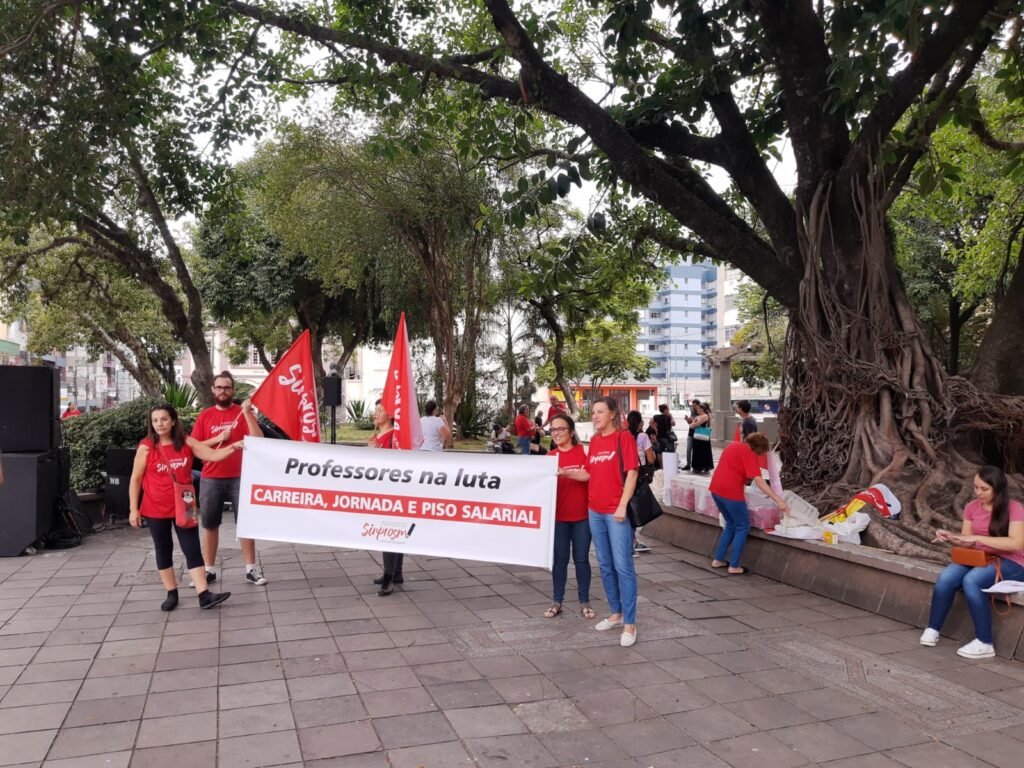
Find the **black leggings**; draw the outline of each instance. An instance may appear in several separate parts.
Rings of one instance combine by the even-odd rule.
[[[204,562],[201,550],[198,527],[188,528],[182,528],[176,525],[174,520],[169,518],[146,518],[155,547],[156,561],[158,571],[173,567],[173,545],[171,532],[172,528],[176,531],[179,545],[184,555],[189,570],[203,566]]]

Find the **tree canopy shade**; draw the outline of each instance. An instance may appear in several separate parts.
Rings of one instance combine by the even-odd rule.
[[[878,532],[888,546],[920,550],[928,545],[931,528],[954,520],[953,501],[966,497],[982,431],[1002,447],[1001,461],[1016,466],[1023,412],[1017,402],[994,399],[947,375],[929,348],[901,283],[885,221],[887,209],[911,176],[941,120],[964,109],[962,92],[985,53],[1003,48],[1002,78],[1019,84],[1021,63],[1016,23],[1018,2],[979,0],[819,3],[809,0],[652,3],[645,0],[600,3],[590,8],[520,4],[515,9],[505,0],[434,5],[337,4],[313,7],[221,0],[223,8],[316,46],[324,56],[322,71],[301,76],[339,83],[342,91],[385,106],[417,101],[434,81],[453,85],[466,101],[494,103],[494,111],[471,110],[467,124],[482,145],[508,130],[507,115],[522,112],[552,118],[548,147],[537,148],[525,136],[513,147],[521,157],[547,148],[573,163],[586,153],[588,173],[662,209],[682,230],[662,234],[697,240],[701,248],[747,273],[790,311],[782,455],[791,479],[813,496],[832,501],[880,479],[892,484],[916,512],[900,527]],[[772,152],[786,139],[796,161],[797,185],[790,197],[771,174]],[[730,178],[729,193],[718,193],[707,178],[712,165]],[[602,77],[604,97],[591,95]],[[967,399],[977,408],[954,408]]]
[[[1013,390],[1015,379],[997,373],[1019,363],[1020,347],[994,346],[985,391],[947,374],[929,347],[900,280],[886,220],[887,211],[914,172],[940,122],[951,116],[981,124],[993,142],[1006,144],[965,89],[987,52],[1000,59],[999,77],[1012,99],[1023,93],[1018,0],[858,0],[827,4],[810,0],[622,1],[558,4],[457,0],[446,2],[184,2],[133,1],[121,4],[14,6],[22,19],[2,50],[26,51],[37,33],[54,49],[63,37],[51,33],[54,14],[93,13],[92,23],[119,39],[131,35],[138,50],[187,50],[201,68],[218,59],[227,80],[211,102],[224,109],[209,126],[237,136],[254,89],[274,84],[288,90],[322,85],[333,89],[339,103],[394,117],[443,93],[430,117],[458,134],[458,155],[544,160],[552,173],[520,182],[517,224],[578,177],[650,204],[661,223],[649,237],[729,262],[750,276],[790,311],[782,424],[784,464],[792,482],[822,501],[835,501],[872,482],[889,482],[912,510],[899,527],[886,524],[876,535],[893,549],[925,550],[935,525],[952,525],[984,445],[996,446],[995,459],[1019,467],[1024,411],[1020,402],[993,394]],[[791,148],[798,176],[791,196],[770,172],[783,141]],[[998,308],[989,331],[1008,334],[1024,303],[1009,298]],[[1007,295],[1024,290],[1024,267],[1017,265]],[[55,54],[42,61],[43,80],[58,68]],[[730,181],[727,191],[711,183],[711,168]],[[33,100],[47,89],[42,81],[29,89]]]

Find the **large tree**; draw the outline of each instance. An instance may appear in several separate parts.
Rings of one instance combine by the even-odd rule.
[[[393,102],[416,100],[435,81],[464,84],[464,98],[500,103],[488,134],[477,111],[468,122],[481,144],[508,127],[502,121],[512,111],[553,117],[552,139],[569,159],[581,150],[596,152],[599,177],[655,204],[712,254],[747,273],[790,311],[785,405],[781,418],[784,463],[791,481],[814,498],[833,501],[873,482],[888,482],[912,506],[902,524],[877,532],[890,547],[923,552],[936,525],[951,525],[958,514],[953,502],[966,498],[982,432],[1002,448],[1006,466],[1017,466],[1022,404],[998,398],[946,373],[929,347],[902,285],[886,225],[886,212],[912,173],[940,120],[961,107],[960,93],[985,54],[1001,43],[1006,49],[1005,77],[1020,79],[1018,37],[1003,35],[1020,9],[1017,2],[994,0],[814,3],[810,0],[683,2],[655,6],[646,0],[602,3],[600,33],[581,10],[569,21],[545,6],[512,6],[505,0],[461,4],[436,16],[403,4],[369,13],[361,3],[312,9],[222,0],[235,13],[314,44],[326,55],[322,78],[356,89],[371,85]],[[773,151],[787,140],[796,164],[797,184],[790,196],[772,176]],[[732,181],[727,194],[715,190],[706,171],[712,165]],[[597,69],[608,86],[599,90],[584,80]],[[737,211],[737,200],[756,214],[756,228]],[[515,150],[525,156],[537,149],[524,140]],[[597,57],[582,54],[599,34]]]
[[[101,21],[123,12],[122,27],[154,47],[185,39],[201,63],[239,42],[222,60],[229,86],[219,91],[229,134],[256,87],[271,83],[326,85],[343,101],[396,116],[440,90],[451,108],[434,112],[434,119],[462,132],[465,156],[548,157],[563,169],[538,180],[560,186],[575,173],[649,202],[672,224],[654,235],[702,250],[745,271],[790,311],[785,407],[781,416],[783,457],[790,480],[810,495],[832,502],[871,482],[887,481],[913,511],[878,535],[893,548],[923,551],[935,525],[953,523],[983,442],[1001,448],[1000,460],[1013,469],[1019,461],[1023,406],[948,375],[930,349],[901,282],[886,224],[887,210],[907,182],[941,120],[964,109],[963,90],[985,53],[1002,48],[1000,75],[1020,98],[1019,2],[1011,0],[903,0],[815,3],[810,0],[720,0],[716,3],[627,1],[513,7],[505,0],[437,4],[340,2],[317,5],[226,0],[153,4],[139,0],[119,6],[102,5]],[[1024,308],[1024,265],[1019,263],[991,327],[1002,343],[982,346],[987,370],[998,372],[1019,361],[1020,347],[1005,341]],[[771,173],[784,142],[795,160],[798,183],[790,196]],[[58,8],[92,12],[99,7],[57,2],[36,13],[39,24],[23,24],[29,44]],[[540,119],[547,128],[548,146],[537,147],[531,125]],[[985,380],[997,391],[1015,379],[997,375]],[[230,12],[239,23],[232,26],[209,8]],[[281,30],[281,43],[267,43],[267,29]]]
[[[124,274],[121,270],[77,245],[70,244],[34,258],[11,275],[0,298],[0,315],[26,318],[28,330],[28,349],[40,355],[81,345],[91,354],[111,353],[138,383],[143,393],[151,397],[161,396],[164,386],[175,381],[174,362],[181,348],[173,338],[151,292]],[[38,246],[53,241],[51,234],[38,232],[29,244]]]
[[[154,15],[129,21],[113,5],[57,0],[42,4],[18,0],[0,6],[0,236],[25,247],[7,252],[0,279],[70,244],[115,267],[123,277],[137,281],[150,290],[173,335],[190,350],[194,363],[193,382],[204,399],[209,399],[212,368],[204,331],[202,303],[175,233],[175,219],[198,211],[218,182],[217,168],[194,137],[214,124],[186,83],[188,63],[173,53],[181,38],[166,38],[153,43],[163,21]],[[192,24],[216,24],[216,11],[210,8],[191,18]],[[44,243],[28,245],[33,231],[61,233]]]

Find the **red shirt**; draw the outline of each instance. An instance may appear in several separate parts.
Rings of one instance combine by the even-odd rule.
[[[535,425],[529,418],[521,414],[518,414],[515,420],[514,425],[517,437],[531,437],[534,435]]]
[[[734,443],[727,445],[718,461],[712,477],[709,489],[711,493],[728,500],[745,501],[745,488],[751,480],[761,475],[758,457],[746,442]]]
[[[636,442],[628,431],[621,430],[608,435],[595,434],[590,443],[587,464],[587,469],[590,475],[589,488],[589,509],[604,514],[614,514],[618,507],[624,487],[622,474],[639,468],[639,461]],[[619,457],[621,453],[622,467],[620,471]]]
[[[560,414],[564,415],[566,414],[566,410],[560,406],[550,406],[547,413],[547,421],[550,422],[552,418]]]
[[[395,430],[392,429],[374,438],[374,440],[376,447],[388,449],[397,448],[395,444],[396,437]]]
[[[989,526],[991,518],[991,512],[985,509],[982,502],[976,498],[966,505],[963,519],[971,521],[973,535],[989,536]],[[974,546],[979,549],[1002,558],[1011,560],[1024,566],[1024,551],[1005,551],[993,549],[987,545],[978,543]],[[1024,505],[1015,500],[1010,500],[1008,518],[1009,522],[1017,522],[1024,521]]]
[[[142,479],[143,498],[140,513],[143,517],[165,519],[175,517],[174,492],[171,476],[172,471],[178,483],[191,483],[192,450],[185,444],[180,452],[171,445],[161,445],[155,448],[149,438],[144,438],[139,445],[149,447],[146,469]]]
[[[191,433],[192,437],[200,441],[205,441],[225,431],[230,430],[228,438],[217,447],[225,447],[244,438],[250,432],[241,407],[233,403],[227,409],[220,409],[214,406],[203,410],[197,418]],[[242,453],[236,451],[220,462],[203,462],[202,478],[228,479],[241,477]]]
[[[588,515],[588,483],[561,476],[557,480],[556,522],[576,522],[586,520]],[[582,445],[578,444],[565,451],[555,448],[547,455],[557,455],[559,469],[571,471],[585,471],[587,467],[587,455]]]

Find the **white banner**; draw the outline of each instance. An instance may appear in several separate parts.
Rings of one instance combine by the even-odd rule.
[[[415,554],[552,568],[557,462],[554,457],[390,450],[245,437],[237,535],[244,538]]]

